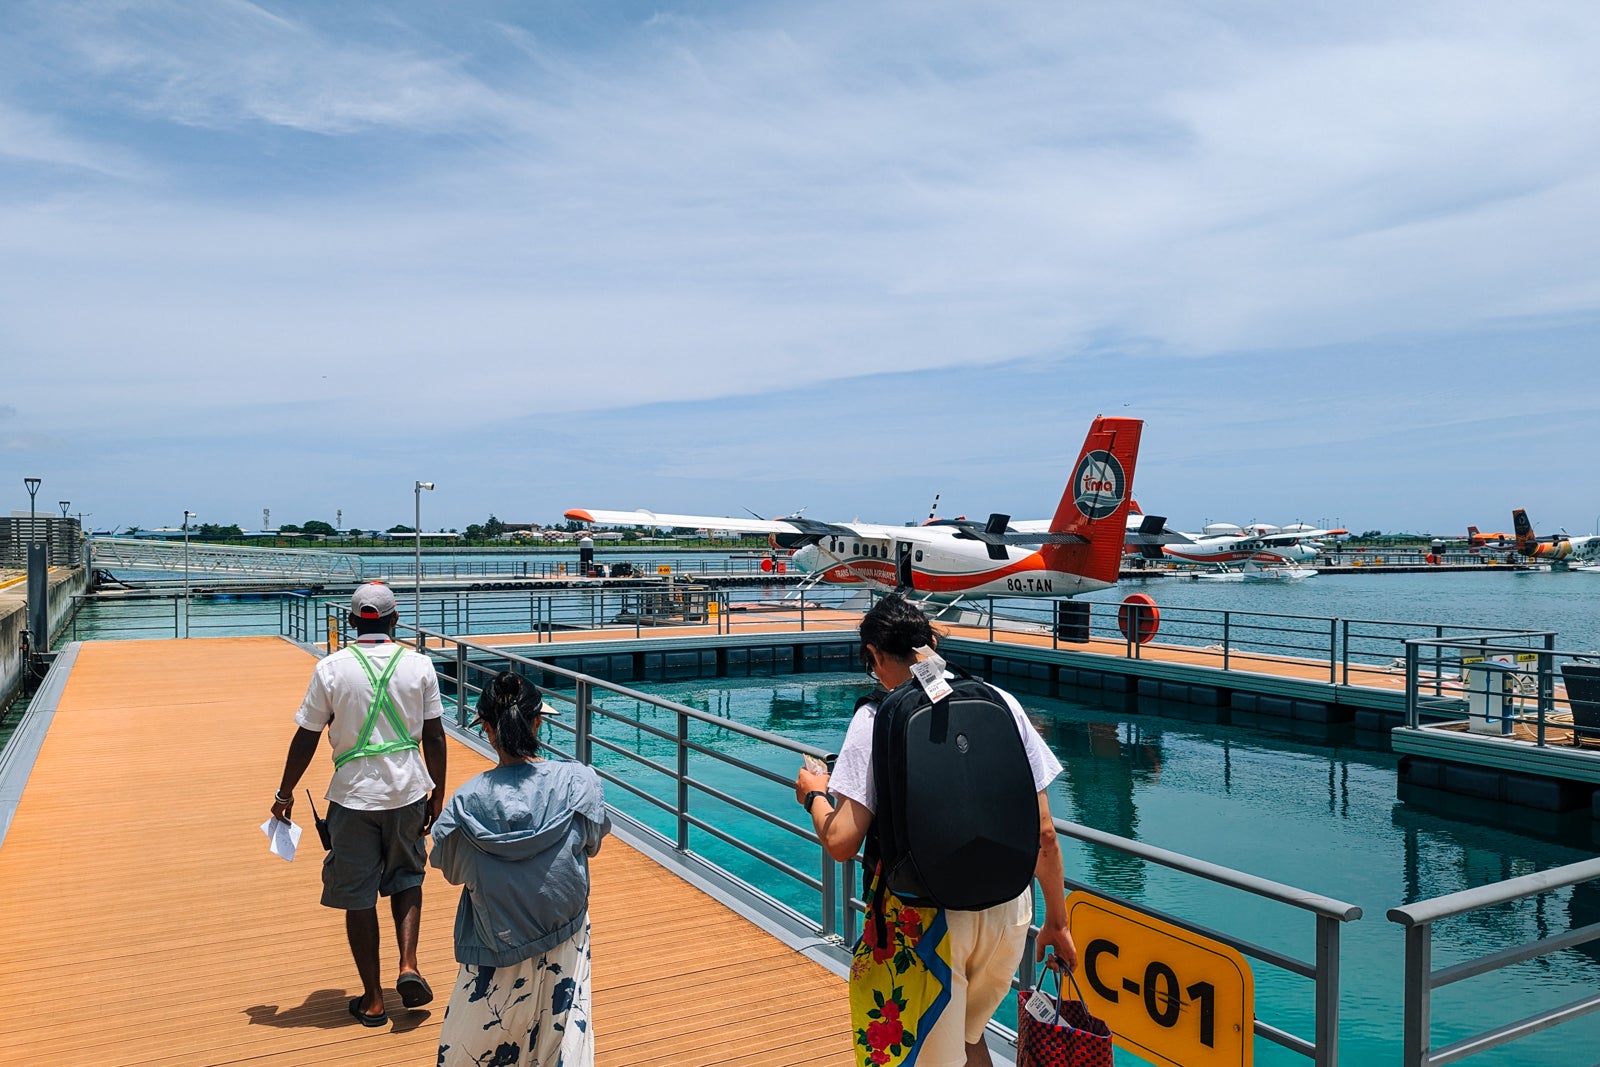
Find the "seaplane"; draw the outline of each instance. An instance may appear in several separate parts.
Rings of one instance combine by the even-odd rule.
[[[792,550],[795,565],[808,573],[807,582],[901,592],[930,611],[951,608],[962,601],[993,596],[1021,598],[1065,598],[1115,585],[1124,546],[1142,419],[1097,416],[1091,425],[1052,519],[1013,524],[1008,514],[993,513],[983,523],[963,518],[932,519],[920,525],[896,526],[857,522],[823,522],[796,514],[774,519],[687,515],[577,508],[565,511],[566,518],[598,526],[714,528],[767,535],[774,549]]]
[[[1314,560],[1323,548],[1318,539],[1348,534],[1346,529],[1318,529],[1302,523],[1281,527],[1265,524],[1252,524],[1246,527],[1226,523],[1208,524],[1200,534],[1188,535],[1188,543],[1168,543],[1143,551],[1147,558],[1170,558],[1185,562],[1215,566],[1217,571],[1196,576],[1208,580],[1256,581],[1299,581],[1317,575],[1317,569],[1303,565]]]
[[[1515,551],[1524,556],[1564,567],[1583,570],[1597,570],[1596,564],[1600,562],[1600,537],[1592,536],[1570,537],[1564,533],[1542,539],[1538,537],[1524,509],[1515,509],[1512,514],[1515,534]]]

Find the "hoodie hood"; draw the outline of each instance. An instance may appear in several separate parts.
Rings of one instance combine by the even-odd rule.
[[[493,857],[512,862],[529,859],[558,846],[567,838],[574,814],[600,825],[606,820],[603,799],[594,776],[577,763],[549,760],[494,768],[482,775],[484,788],[467,795],[458,794],[451,800],[456,826],[476,848]]]

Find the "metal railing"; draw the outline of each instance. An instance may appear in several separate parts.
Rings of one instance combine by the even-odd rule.
[[[768,599],[760,589],[707,589],[686,584],[616,588],[424,593],[421,602],[421,624],[427,631],[462,637],[493,635],[517,637],[522,644],[553,643],[559,635],[582,631],[605,637],[666,635],[681,627],[703,627],[720,636],[764,628],[810,632],[818,630],[853,631],[859,621],[856,614],[867,602],[859,591],[839,589],[808,591],[803,597]],[[288,636],[317,646],[326,642],[326,618],[347,610],[347,596],[284,593],[295,626]],[[411,598],[399,597],[400,620],[415,627]]]
[[[1120,602],[1076,601],[1078,614],[1062,614],[1054,603],[990,597],[959,604],[971,616],[956,624],[984,630],[992,642],[998,634],[1015,633],[1049,637],[1052,650],[1096,643],[1096,651],[1105,653],[1107,643],[1120,644],[1124,658],[1142,659],[1148,649],[1172,645],[1223,670],[1251,671],[1252,664],[1290,660],[1316,667],[1330,684],[1358,684],[1361,673],[1400,672],[1409,640],[1428,638],[1465,642],[1501,638],[1545,638],[1545,631],[1508,631],[1500,628],[1159,605],[1159,629],[1148,645],[1137,643],[1119,625]],[[1129,606],[1135,623],[1140,609]]]
[[[286,633],[284,597],[193,596],[186,601],[181,595],[157,593],[149,594],[120,594],[112,598],[80,593],[72,598],[71,619],[62,636],[69,641],[114,638],[177,638],[185,636],[236,636],[242,633],[271,634]]]
[[[1386,917],[1405,928],[1405,993],[1402,1067],[1440,1067],[1600,1010],[1600,992],[1465,1037],[1437,1050],[1432,1047],[1433,991],[1450,984],[1486,974],[1557,951],[1600,940],[1600,923],[1590,924],[1436,969],[1433,962],[1433,927],[1437,922],[1600,879],[1600,858],[1596,858],[1391,909]]]
[[[515,669],[537,685],[545,697],[572,712],[547,719],[546,728],[560,734],[564,742],[548,746],[559,754],[593,765],[603,780],[665,820],[654,832],[663,847],[712,865],[768,907],[780,909],[808,931],[844,950],[854,941],[867,903],[857,896],[858,862],[838,863],[828,856],[810,827],[774,815],[759,801],[761,789],[783,804],[793,787],[793,770],[804,755],[825,755],[819,748],[648,693],[443,632],[401,626],[437,661],[457,730],[469,730],[470,700],[498,670]],[[1315,1024],[1309,1039],[1257,1018],[1254,1033],[1327,1067],[1337,1063],[1341,927],[1362,915],[1355,905],[1059,819],[1055,823],[1061,835],[1309,913],[1315,925],[1315,958],[1308,961],[1222,931],[1186,921],[1128,900],[1121,903],[1221,942],[1264,964],[1312,981]],[[816,874],[754,843],[736,824],[742,818],[772,829],[809,852],[813,847],[820,866]],[[697,848],[697,839],[750,859],[768,877],[745,877],[715,862]],[[802,911],[785,902],[794,895],[771,885],[772,877],[781,885],[814,895],[815,907]],[[694,733],[698,729],[738,738],[740,755]],[[1033,958],[1034,931],[1030,932],[1018,970],[1019,983]],[[610,696],[645,710],[632,714],[604,702]],[[1063,886],[1109,894],[1070,878]],[[1007,1026],[991,1024],[1003,1037],[1014,1036]],[[760,755],[746,755],[753,741]]]
[[[1070,877],[1065,880],[1067,887],[1084,890],[1221,943],[1253,959],[1313,982],[1314,1030],[1310,1040],[1255,1017],[1254,1034],[1312,1060],[1319,1067],[1330,1067],[1338,1063],[1342,926],[1362,918],[1362,910],[1359,906],[1092,828],[1055,819],[1057,833],[1095,846],[1110,849],[1131,857],[1308,913],[1315,924],[1315,958],[1307,961],[1217,929],[1189,921],[1113,894]],[[1030,931],[1017,981],[1033,968],[1036,928]]]
[[[1600,738],[1600,722],[1587,727],[1577,721],[1579,709],[1590,702],[1578,700],[1555,682],[1565,664],[1594,664],[1597,655],[1592,651],[1566,651],[1555,648],[1553,631],[1489,635],[1478,639],[1449,638],[1407,641],[1406,662],[1406,727],[1423,729],[1423,719],[1468,721],[1472,732],[1513,735],[1518,724],[1532,724],[1535,747],[1547,747],[1549,727],[1557,726],[1571,730],[1570,744],[1577,747],[1589,732]],[[1558,710],[1563,701],[1569,706],[1565,713]]]
[[[165,573],[186,573],[197,579],[238,578],[319,581],[360,581],[363,575],[362,562],[358,556],[312,549],[267,548],[193,542],[95,537],[90,543],[96,568]]]
[[[470,731],[469,698],[482,691],[482,682],[505,668],[519,672],[536,684],[547,699],[571,711],[545,719],[546,729],[563,735],[564,744],[547,744],[557,754],[594,766],[601,779],[665,818],[665,828],[642,825],[667,848],[711,865],[767,906],[785,912],[796,924],[819,938],[835,938],[840,945],[855,935],[847,888],[856,878],[854,861],[839,863],[828,856],[810,827],[777,816],[746,797],[765,790],[792,798],[794,770],[805,755],[825,756],[822,749],[631,688],[497,648],[474,644],[443,632],[400,626],[438,663],[457,730]],[[730,810],[816,849],[821,862],[815,875],[728,830],[726,813]],[[760,887],[696,850],[706,839],[746,856],[803,893],[816,894],[816,909],[804,912],[784,900],[794,894]],[[789,760],[784,771],[729,752],[696,733],[696,729],[756,743],[768,761]],[[655,713],[629,712],[601,701],[606,696]],[[739,785],[713,779],[729,774]]]

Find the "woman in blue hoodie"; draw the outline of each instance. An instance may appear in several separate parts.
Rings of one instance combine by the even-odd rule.
[[[507,670],[496,676],[479,697],[478,716],[499,765],[472,778],[453,795],[433,827],[432,862],[452,884],[463,885],[454,928],[455,955],[461,966],[442,1026],[438,1064],[493,1064],[498,1067],[589,1067],[595,1058],[590,1013],[589,886],[588,857],[595,855],[610,828],[598,775],[584,764],[538,756],[538,731],[544,709],[538,689]]]

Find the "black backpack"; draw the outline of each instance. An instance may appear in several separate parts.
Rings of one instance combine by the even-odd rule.
[[[872,749],[877,802],[866,867],[882,866],[875,889],[876,909],[881,916],[885,887],[908,905],[978,911],[1017,898],[1031,882],[1039,850],[1038,800],[1030,766],[1013,712],[990,686],[958,671],[948,696],[934,704],[914,677],[898,687],[880,703],[875,717]]]

